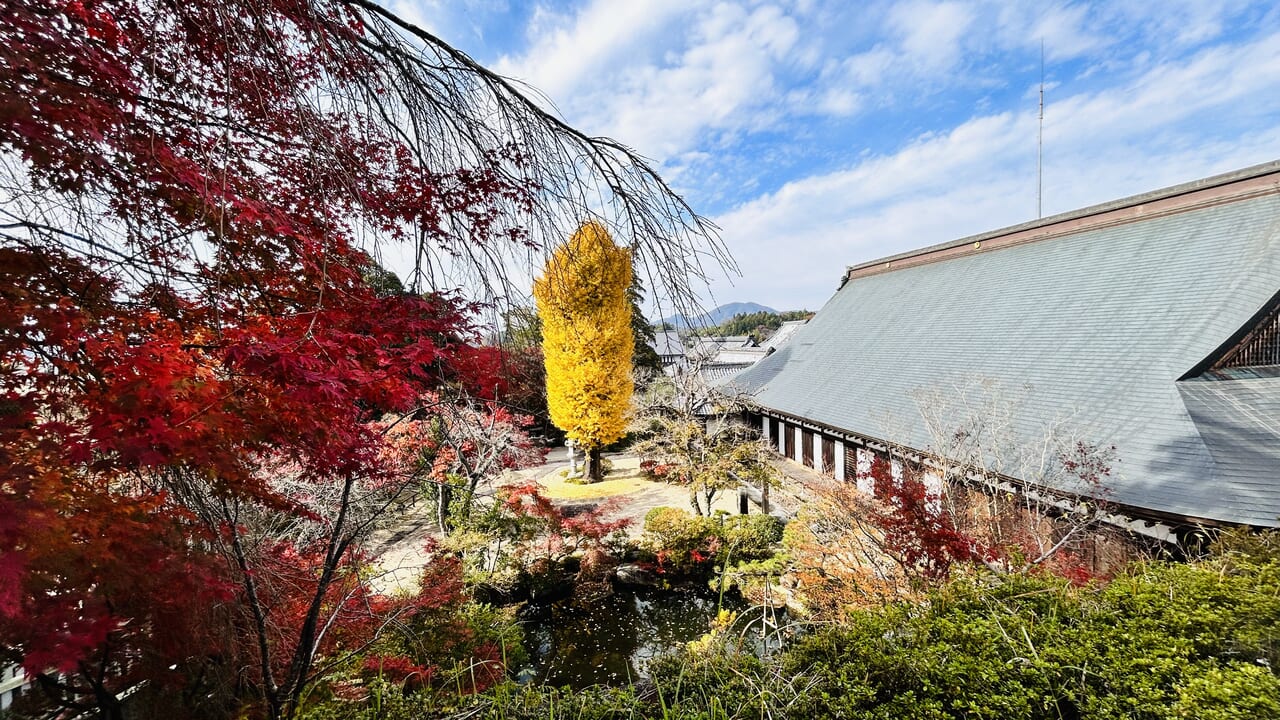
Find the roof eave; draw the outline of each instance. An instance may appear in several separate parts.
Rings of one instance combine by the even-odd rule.
[[[1193,516],[1107,500],[1106,504],[1110,511],[1102,519],[1109,524],[1166,542],[1177,543],[1176,538],[1197,531],[1241,527],[1270,527],[1246,522]],[[897,454],[914,461],[937,459],[928,451],[895,443],[841,428],[749,401],[746,406],[757,412],[792,421],[799,425],[841,436],[873,449]],[[992,472],[986,479],[974,477],[969,479],[986,483],[994,481],[1007,483],[1022,490],[1030,489],[1057,497],[1083,499],[1073,494],[1028,482],[1022,479]]]

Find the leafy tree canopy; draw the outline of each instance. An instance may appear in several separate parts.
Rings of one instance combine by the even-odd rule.
[[[627,412],[633,388],[632,378],[633,330],[627,292],[632,282],[630,253],[615,245],[604,227],[592,221],[583,225],[551,258],[543,275],[535,280],[533,289],[543,324],[544,352],[547,374],[548,404],[553,422],[593,456],[587,472],[599,480],[598,450],[622,437],[627,427]]]
[[[696,334],[706,336],[728,336],[755,335],[759,341],[766,339],[785,322],[797,320],[807,320],[815,314],[806,310],[799,311],[740,313],[716,326],[697,330]]]
[[[631,311],[631,322],[633,338],[633,369],[644,371],[651,378],[662,372],[662,362],[655,347],[656,335],[654,328],[645,317],[641,308],[645,298],[643,282],[637,274],[628,290],[627,298]]]
[[[335,652],[367,643],[404,606],[376,599],[368,584],[362,543],[390,503],[411,488],[416,473],[386,454],[384,413],[413,418],[471,395],[492,398],[501,387],[493,354],[475,348],[474,301],[509,295],[509,273],[565,234],[564,220],[603,206],[615,211],[600,222],[631,228],[635,258],[664,269],[664,295],[677,304],[691,296],[686,280],[703,272],[690,258],[725,256],[709,228],[642,160],[614,141],[584,136],[525,98],[512,84],[371,0],[75,0],[13,0],[0,22],[0,392],[0,657],[23,664],[54,703],[119,718],[122,694],[141,686],[170,702],[274,717],[290,715]],[[399,243],[416,262],[404,293],[370,261],[388,243]]]

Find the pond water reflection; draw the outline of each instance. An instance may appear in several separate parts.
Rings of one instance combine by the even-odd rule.
[[[577,688],[598,684],[621,685],[646,677],[649,664],[655,658],[673,651],[706,634],[719,609],[738,611],[746,607],[739,598],[726,596],[721,603],[718,594],[706,589],[658,590],[619,589],[607,597],[589,602],[567,600],[553,604],[526,621],[526,645],[532,664],[520,674],[527,681]]]

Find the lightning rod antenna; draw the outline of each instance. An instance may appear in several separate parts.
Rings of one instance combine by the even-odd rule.
[[[1044,106],[1044,41],[1042,37],[1041,42],[1039,101],[1039,107],[1037,149],[1037,218],[1042,218],[1042,173]]]

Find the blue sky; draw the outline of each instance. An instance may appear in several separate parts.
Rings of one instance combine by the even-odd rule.
[[[750,299],[779,309],[818,308],[831,296],[846,265],[1033,219],[1036,215],[1036,143],[1041,40],[1045,47],[1044,211],[1046,215],[1280,158],[1280,3],[1131,0],[1104,2],[858,2],[813,0],[738,2],[592,0],[548,3],[493,0],[386,0],[392,8],[502,73],[530,84],[569,122],[592,134],[613,136],[650,158],[698,211],[716,221],[742,275],[714,281],[706,305]]]

